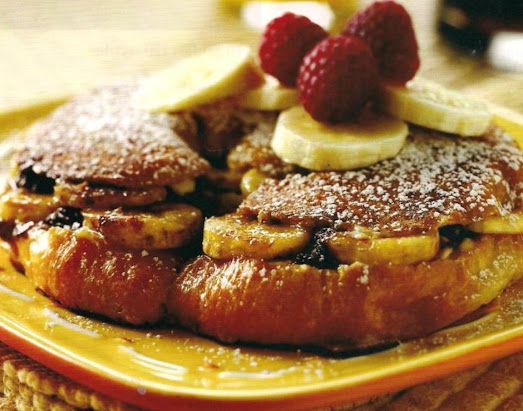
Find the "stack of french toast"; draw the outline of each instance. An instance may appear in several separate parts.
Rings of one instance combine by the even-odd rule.
[[[351,349],[377,346],[429,334],[455,322],[495,299],[505,288],[523,276],[523,154],[511,137],[494,124],[487,105],[413,77],[419,65],[416,47],[403,38],[401,49],[383,27],[414,34],[408,13],[394,2],[378,2],[354,17],[340,36],[330,36],[305,17],[287,14],[269,24],[260,48],[261,69],[248,46],[233,44],[218,45],[186,59],[161,72],[135,82],[102,87],[68,102],[24,131],[24,142],[13,156],[13,166],[0,199],[1,232],[18,267],[41,291],[67,308],[132,325],[171,323],[223,341]],[[297,58],[296,67],[277,60]],[[380,34],[371,32],[380,20]]]

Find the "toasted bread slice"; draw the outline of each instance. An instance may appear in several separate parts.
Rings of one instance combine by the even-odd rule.
[[[24,267],[25,273],[38,288],[67,308],[98,314],[117,321],[138,325],[157,322],[164,317],[168,290],[174,280],[179,262],[171,253],[135,251],[122,249],[110,244],[97,232],[84,228],[75,231],[68,228],[53,227],[47,230],[36,227],[13,241],[19,263]]]
[[[258,259],[238,258],[220,262],[203,255],[187,266],[176,280],[169,297],[168,308],[173,321],[226,342],[240,341],[267,344],[313,345],[326,347],[363,348],[429,334],[450,324],[494,299],[506,286],[523,275],[523,235],[503,236],[484,235],[475,241],[472,248],[458,249],[449,258],[409,265],[395,265],[385,264],[369,266],[359,263],[339,266],[338,270],[320,269],[287,261],[271,262]]]
[[[133,97],[137,86],[133,84],[101,87],[84,96],[79,97],[60,107],[48,117],[30,127],[26,133],[26,143],[22,149],[15,154],[15,162],[19,170],[30,169],[37,173],[61,182],[85,182],[119,187],[140,188],[144,186],[171,186],[194,178],[205,173],[209,165],[192,150],[174,130],[178,128],[179,118],[168,114],[151,114],[136,107]]]
[[[459,224],[464,225],[509,212],[519,207],[523,177],[523,155],[513,142],[495,131],[485,137],[474,139],[463,139],[413,127],[410,138],[402,150],[396,157],[359,170],[346,172],[316,172],[305,175],[293,174],[280,181],[269,179],[245,200],[238,210],[240,214],[264,222],[298,225],[312,228],[331,227],[339,231],[354,231],[358,226],[383,237],[420,235],[446,225]]]

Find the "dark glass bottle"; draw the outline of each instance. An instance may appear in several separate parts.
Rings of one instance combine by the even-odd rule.
[[[523,0],[442,0],[439,18],[439,30],[442,35],[455,46],[472,53],[483,54],[487,49],[493,36],[500,31],[523,31]]]

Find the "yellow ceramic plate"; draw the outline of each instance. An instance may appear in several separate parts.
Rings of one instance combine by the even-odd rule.
[[[98,391],[130,403],[153,409],[188,408],[266,409],[307,408],[343,404],[396,390],[457,371],[477,363],[494,359],[523,349],[523,281],[515,285],[486,309],[477,314],[474,321],[439,332],[427,338],[412,341],[384,351],[353,356],[330,356],[301,351],[281,350],[242,346],[226,346],[179,330],[159,329],[131,329],[74,314],[61,308],[34,290],[30,283],[10,265],[5,248],[0,247],[0,339],[20,351],[53,369]],[[35,118],[48,112],[54,105],[50,104],[0,117],[0,137],[12,136],[14,129],[21,128]],[[523,128],[513,121],[503,119],[503,125],[519,138],[523,139]]]

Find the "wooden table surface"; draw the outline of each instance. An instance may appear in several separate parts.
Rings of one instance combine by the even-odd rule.
[[[256,45],[259,34],[247,28],[238,15],[223,7],[218,0],[150,0],[146,2],[137,0],[56,0],[36,1],[1,0],[0,8],[0,111],[12,109],[36,102],[79,92],[93,85],[144,73],[167,65],[178,57],[203,48],[207,45],[224,41],[241,41]],[[403,2],[413,14],[418,33],[422,59],[421,74],[456,89],[475,94],[523,113],[523,74],[497,71],[479,61],[460,54],[447,47],[439,38],[434,28],[438,2],[433,0],[408,0]]]

